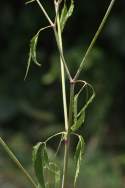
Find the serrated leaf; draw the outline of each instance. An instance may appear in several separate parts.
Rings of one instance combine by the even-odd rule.
[[[84,140],[82,136],[80,135],[79,134],[79,139],[76,149],[75,156],[74,156],[76,164],[75,174],[74,183],[74,188],[76,187],[77,180],[79,175],[81,162],[83,154],[84,144]]]
[[[33,159],[33,163],[36,176],[38,183],[38,187],[41,188],[45,188],[44,175],[43,169],[44,167],[43,160],[44,162],[44,156],[45,144],[40,142],[41,143],[39,143],[35,146],[33,148],[33,154],[32,152]]]
[[[68,10],[66,3],[66,0],[64,2],[64,6],[63,6],[60,18],[60,25],[62,33],[63,31],[63,30],[67,21],[72,14],[74,9],[74,0],[71,0],[70,6]]]

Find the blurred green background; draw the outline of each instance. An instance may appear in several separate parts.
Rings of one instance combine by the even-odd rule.
[[[41,69],[32,64],[26,82],[24,79],[29,48],[29,42],[32,37],[39,29],[47,24],[39,8],[36,4],[25,6],[23,0],[5,0],[0,2],[0,56],[0,134],[10,146],[24,166],[28,169],[30,173],[33,173],[31,162],[31,154],[32,146],[39,141],[43,140],[54,133],[64,129],[61,91],[59,59],[53,35],[50,31],[44,32],[40,35],[37,52],[38,58],[42,65]],[[81,168],[81,172],[79,180],[79,188],[125,188],[125,138],[124,133],[125,129],[124,125],[125,119],[125,106],[124,102],[125,92],[125,34],[125,0],[116,1],[112,12],[104,29],[88,59],[84,70],[80,76],[80,78],[89,82],[94,86],[96,93],[96,98],[87,111],[85,126],[80,131],[84,138],[86,143],[85,150],[85,156]],[[75,11],[73,17],[68,21],[67,26],[64,32],[64,37],[65,55],[73,76],[82,58],[105,12],[110,0],[85,0],[87,1],[79,0],[75,2]],[[11,161],[0,146],[0,188],[30,188],[30,185],[20,172]],[[53,16],[53,1],[47,1],[45,6],[52,18]],[[50,144],[51,152],[56,151],[56,140]],[[72,187],[72,170],[70,170],[68,188]],[[71,161],[70,168],[73,169],[72,155],[70,161]],[[62,161],[62,152],[60,156],[57,160]]]

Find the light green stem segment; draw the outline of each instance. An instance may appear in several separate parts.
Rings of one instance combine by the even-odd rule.
[[[64,111],[65,127],[66,134],[65,137],[66,142],[65,145],[64,159],[63,172],[62,183],[61,187],[64,188],[66,188],[66,182],[67,174],[68,164],[69,148],[69,133],[68,135],[69,130],[68,117],[67,107],[66,94],[65,79],[65,73],[64,66],[61,55],[60,57],[61,69],[62,85],[63,102]],[[62,38],[60,25],[59,14],[57,16],[57,21],[58,35],[60,48],[63,53],[63,51]]]
[[[45,9],[42,4],[41,4],[39,0],[36,0],[36,1],[38,4],[43,13],[50,24],[52,27],[54,25],[52,21],[48,15]]]
[[[63,103],[64,113],[65,127],[66,132],[68,129],[68,117],[67,108],[66,93],[65,78],[65,74],[64,65],[60,54],[60,58],[61,70],[61,75],[62,85],[62,89]],[[63,51],[62,40],[61,31],[60,26],[59,15],[57,15],[57,20],[58,34],[59,43],[61,51]]]
[[[34,188],[37,188],[37,186],[33,179],[32,178],[29,174],[24,168],[18,160],[14,154],[3,140],[0,136],[0,143],[6,152],[12,160],[18,167],[23,173],[31,183],[32,184]]]
[[[62,188],[66,188],[67,179],[68,167],[69,155],[70,139],[70,127],[72,126],[72,122],[73,118],[72,120],[73,114],[73,107],[74,91],[74,83],[70,83],[70,97],[69,112],[69,118],[67,134],[65,136],[65,146],[64,161],[63,175],[62,180]]]
[[[94,37],[91,42],[89,47],[88,48],[84,57],[81,63],[75,76],[74,79],[75,81],[79,76],[79,75],[83,68],[84,64],[86,60],[94,45],[96,41],[104,26],[104,24],[105,24],[110,13],[115,2],[115,0],[112,0],[110,3],[109,7],[108,8],[102,21]]]

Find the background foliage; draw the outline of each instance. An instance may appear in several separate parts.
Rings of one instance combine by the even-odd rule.
[[[29,42],[32,37],[40,27],[46,25],[46,21],[37,6],[30,5],[28,7],[24,5],[24,1],[20,0],[16,1],[3,0],[0,4],[0,13],[1,11],[0,22],[1,27],[0,34],[0,54],[1,58],[0,71],[0,133],[11,146],[19,158],[32,174],[31,161],[31,149],[33,144],[62,129],[63,125],[63,115],[60,80],[60,71],[58,61],[58,57],[54,40],[53,35],[48,32],[44,32],[40,37],[37,54],[39,60],[42,64],[41,68],[32,65],[27,80],[23,80],[25,73],[29,47]],[[102,34],[100,37],[87,62],[85,71],[81,74],[81,78],[90,82],[94,87],[96,91],[96,97],[94,102],[89,109],[87,113],[87,119],[84,126],[81,130],[86,140],[86,153],[81,172],[81,177],[79,180],[79,188],[84,184],[86,188],[105,188],[109,187],[114,188],[124,188],[125,162],[125,153],[124,149],[125,145],[124,127],[125,117],[125,106],[124,102],[125,90],[124,86],[125,80],[124,72],[125,66],[124,62],[125,60],[125,26],[124,22],[125,18],[125,1],[116,1],[115,6]],[[67,28],[64,33],[64,39],[66,58],[72,70],[72,75],[74,73],[102,18],[109,3],[108,0],[102,1],[96,0],[80,1],[75,2],[76,9],[74,15],[67,24]],[[25,188],[28,184],[15,167],[8,159],[0,147],[0,187],[5,188],[12,187]],[[52,1],[46,3],[46,7],[53,17],[52,6]],[[51,146],[51,153],[55,148],[56,140]],[[71,172],[68,177],[72,178]],[[60,155],[58,160],[62,160]],[[17,178],[15,181],[15,172]],[[71,169],[73,166],[71,161]],[[69,184],[68,187],[73,186]]]

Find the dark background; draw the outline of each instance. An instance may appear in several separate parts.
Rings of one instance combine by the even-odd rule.
[[[49,30],[40,34],[37,51],[38,58],[42,65],[41,69],[32,63],[27,79],[24,81],[29,49],[29,42],[33,35],[42,27],[47,25],[46,20],[36,3],[25,6],[24,1],[18,0],[9,1],[9,0],[0,1],[0,133],[26,167],[31,171],[31,151],[32,147],[35,143],[44,139],[48,136],[58,131],[63,130],[63,113],[62,104],[59,60],[54,38],[53,33]],[[80,76],[81,79],[86,80],[94,86],[96,93],[96,98],[87,111],[85,126],[80,131],[84,137],[86,142],[85,151],[85,159],[81,168],[81,175],[79,181],[79,187],[83,188],[83,181],[86,188],[124,188],[125,164],[125,138],[124,134],[125,110],[125,104],[124,100],[125,94],[125,78],[124,74],[125,70],[125,0],[116,1],[115,5],[107,22],[87,61],[85,68]],[[65,55],[73,76],[93,36],[96,31],[109,3],[109,0],[91,0],[81,1],[75,1],[75,9],[73,17],[69,20],[63,35],[64,39]],[[26,188],[28,184],[8,158],[0,147],[0,184],[1,188]],[[52,18],[54,14],[52,1],[47,1],[44,5]],[[55,150],[56,141],[51,144],[51,151]],[[15,182],[15,172],[17,177]],[[68,175],[72,178],[72,173]],[[62,155],[59,159],[62,160]],[[68,188],[71,183],[69,182]]]

